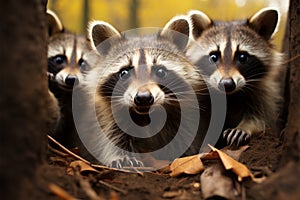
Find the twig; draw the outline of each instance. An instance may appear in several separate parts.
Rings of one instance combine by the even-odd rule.
[[[91,186],[89,181],[84,179],[81,175],[79,171],[75,171],[76,175],[77,175],[76,177],[78,180],[83,191],[85,191],[86,195],[88,196],[90,200],[104,200],[104,198],[99,196]]]
[[[50,183],[48,187],[49,187],[50,191],[56,195],[58,197],[63,200],[78,200],[72,196],[63,189],[60,187],[54,184]]]
[[[78,159],[84,162],[89,165],[91,165],[91,163],[83,158],[74,153],[62,145],[49,135],[47,135],[48,139],[55,143],[57,145],[63,150],[69,154],[77,159]]]
[[[155,171],[156,169],[152,167],[123,167],[123,169],[128,169],[129,170],[130,169],[136,172],[147,171]]]
[[[149,171],[153,171],[155,170],[151,167],[125,167],[118,169],[120,168],[110,168],[106,166],[94,164],[91,164],[92,167],[100,169],[105,169],[109,170],[122,172],[129,173],[135,172],[143,176],[142,170]]]
[[[115,186],[101,180],[99,180],[99,184],[100,183],[107,187],[119,192],[125,195],[129,192],[128,191],[121,189]]]
[[[300,58],[300,54],[297,55],[284,62],[283,63],[283,64],[287,64],[299,58]]]
[[[241,198],[242,200],[246,200],[247,199],[246,196],[246,191],[243,183],[241,183]]]
[[[86,160],[80,156],[74,153],[65,147],[49,135],[47,135],[48,139],[55,143],[57,145],[64,151],[70,155],[74,157],[79,160],[80,160],[93,167],[103,169],[108,169],[113,170],[130,173],[133,170],[138,173],[141,174],[140,170],[141,171],[154,171],[155,169],[151,167],[125,167],[121,169],[117,169],[106,167],[107,166],[93,164]]]
[[[49,150],[60,156],[64,157],[68,155],[69,155],[69,154],[62,152],[54,148],[50,145],[48,143],[48,146]]]

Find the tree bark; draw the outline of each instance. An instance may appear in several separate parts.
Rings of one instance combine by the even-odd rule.
[[[284,46],[288,62],[286,70],[286,76],[284,96],[285,102],[283,106],[283,111],[281,112],[282,118],[281,125],[286,119],[285,128],[282,134],[283,144],[283,150],[282,155],[277,172],[270,177],[264,182],[250,189],[249,194],[249,199],[264,199],[283,200],[287,199],[292,200],[298,200],[300,195],[300,184],[299,180],[300,174],[300,167],[299,163],[300,157],[300,85],[300,39],[300,33],[299,29],[300,25],[300,4],[298,0],[290,0],[290,3],[285,40],[288,44]]]
[[[45,156],[46,138],[46,119],[48,114],[45,108],[49,97],[47,89],[46,66],[47,68],[46,47],[46,29],[44,9],[46,8],[41,6],[43,2],[45,6],[46,1],[40,0],[10,0],[10,1],[0,1],[0,40],[1,42],[0,55],[1,64],[0,69],[0,120],[1,124],[0,139],[0,178],[1,185],[0,193],[1,199],[36,199],[34,194],[36,193],[35,174],[36,167],[42,162]]]
[[[282,166],[289,162],[298,162],[300,157],[300,116],[299,118],[300,110],[300,69],[299,71],[300,61],[299,57],[300,53],[300,33],[299,29],[300,25],[300,5],[299,1],[295,0],[290,0],[290,4],[289,13],[287,34],[286,34],[289,45],[288,44],[287,55],[289,56],[288,71],[287,75],[288,77],[288,85],[285,96],[289,97],[288,100],[288,113],[286,126],[284,136],[284,143],[283,156],[281,162]]]

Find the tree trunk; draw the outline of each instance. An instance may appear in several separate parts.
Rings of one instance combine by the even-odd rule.
[[[257,185],[249,190],[250,199],[264,199],[283,200],[287,199],[292,200],[298,200],[300,195],[300,184],[299,180],[300,174],[300,165],[299,161],[300,157],[300,85],[300,57],[299,59],[300,51],[300,33],[299,29],[300,25],[300,4],[298,0],[290,0],[289,12],[285,37],[285,42],[289,44],[284,45],[284,51],[286,54],[288,62],[286,70],[286,76],[284,96],[284,103],[281,115],[281,121],[279,125],[285,124],[285,128],[282,135],[283,141],[283,148],[282,157],[280,161],[278,171],[261,184]]]
[[[46,66],[46,31],[44,9],[41,4],[47,2],[43,0],[10,0],[10,1],[0,1],[0,39],[1,43],[0,58],[1,62],[0,73],[0,120],[1,124],[0,139],[0,165],[1,199],[37,199],[34,194],[38,191],[35,189],[35,172],[36,168],[43,160],[45,154],[46,140],[46,118],[48,114],[46,111],[46,104],[49,99],[47,89]]]
[[[129,23],[129,28],[138,28],[139,26],[138,16],[138,12],[140,4],[139,0],[131,0],[129,4],[129,21],[130,25]]]
[[[284,135],[284,150],[282,160],[281,162],[283,165],[289,162],[298,162],[300,157],[300,116],[299,118],[300,110],[300,69],[299,71],[300,61],[299,57],[300,53],[300,33],[299,29],[300,25],[300,14],[299,12],[300,8],[300,4],[298,0],[290,0],[289,16],[288,21],[287,37],[289,45],[288,44],[287,55],[289,56],[288,60],[290,61],[288,64],[288,83],[287,81],[288,86],[286,92],[286,96],[289,96],[288,109],[289,110],[287,118],[287,122]]]
[[[83,18],[82,31],[85,35],[86,34],[86,30],[88,25],[89,19],[89,0],[84,0],[83,3]]]

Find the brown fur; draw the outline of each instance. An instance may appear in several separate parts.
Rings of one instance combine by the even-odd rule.
[[[74,86],[82,82],[84,74],[91,68],[87,60],[87,55],[91,50],[86,37],[73,34],[65,31],[63,26],[56,14],[49,10],[47,12],[49,36],[48,47],[48,65],[49,85],[49,89],[57,99],[60,109],[60,118],[56,128],[53,132],[49,133],[56,139],[68,148],[72,148],[76,147],[80,144],[73,119],[72,110],[72,93]]]
[[[88,108],[83,109],[87,111],[94,108],[97,119],[91,122],[93,113],[82,116],[90,121],[82,121],[83,126],[81,135],[87,148],[99,161],[112,166],[121,167],[125,165],[138,165],[142,163],[136,159],[142,159],[143,155],[149,153],[154,156],[163,159],[173,159],[184,153],[193,139],[192,132],[198,130],[197,122],[193,124],[193,116],[189,115],[181,117],[191,123],[183,128],[184,135],[179,136],[176,141],[172,141],[178,130],[182,111],[199,113],[198,106],[192,107],[193,90],[199,92],[203,86],[198,71],[186,58],[183,51],[188,43],[187,39],[190,32],[189,20],[185,17],[174,17],[161,32],[153,35],[133,38],[120,33],[107,22],[92,22],[90,26],[89,37],[95,52],[102,57],[98,65],[91,70],[87,76],[83,90],[87,99]],[[155,116],[159,121],[155,127],[146,127],[150,122],[151,112],[156,113],[159,106],[163,107],[167,115],[166,122],[161,130],[153,136],[148,136],[155,128],[160,126],[160,116]],[[140,93],[146,95],[153,94],[153,103],[145,106],[138,106],[133,97]],[[174,88],[178,90],[179,100],[167,94],[167,89],[159,85],[159,81],[165,81],[170,88],[173,83]],[[167,145],[171,140],[173,144],[163,156],[150,153]],[[121,76],[122,72],[131,74],[128,79],[118,86],[118,82],[122,81]],[[168,76],[160,79],[154,74],[163,65],[160,76],[164,75],[165,69]],[[187,36],[183,40],[179,40],[182,35],[174,34],[171,30],[179,31]],[[134,133],[148,138],[129,136],[126,131]],[[127,112],[129,108],[130,117],[123,117],[122,112]],[[118,119],[125,127],[125,132],[117,123]],[[119,95],[113,95],[113,88]],[[182,153],[175,156],[177,150]],[[135,153],[140,153],[140,157],[136,157]],[[112,114],[115,108],[116,115]],[[196,149],[199,150],[201,142]],[[181,102],[183,107],[178,107]],[[136,124],[140,128],[134,128]],[[195,130],[189,130],[194,126]],[[199,153],[195,149],[193,153]],[[126,71],[127,67],[131,70]]]
[[[273,125],[276,114],[277,106],[276,104],[279,98],[279,87],[275,80],[275,76],[281,66],[282,55],[274,48],[270,41],[277,27],[279,16],[277,11],[272,9],[263,9],[248,19],[225,22],[212,20],[203,13],[199,11],[190,11],[189,16],[193,24],[193,38],[195,42],[192,42],[186,52],[187,57],[201,70],[207,81],[209,86],[215,91],[223,93],[226,89],[227,105],[227,112],[223,136],[220,140],[220,146],[225,145],[223,143],[233,146],[237,146],[248,143],[251,134],[265,132],[266,129]]]

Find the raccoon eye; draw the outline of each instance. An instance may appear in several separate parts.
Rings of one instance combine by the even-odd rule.
[[[58,55],[53,58],[53,59],[55,63],[59,65],[59,64],[63,64],[65,62],[66,58],[64,55]]]
[[[249,56],[247,52],[240,52],[240,54],[239,52],[237,57],[239,61],[239,62],[244,63],[246,63],[248,60]]]
[[[212,63],[216,63],[219,59],[220,55],[221,54],[217,52],[214,52],[210,53],[209,57],[209,61]]]
[[[128,69],[124,69],[120,71],[119,75],[120,79],[125,80],[129,78],[130,76],[130,70]]]
[[[165,78],[166,77],[168,73],[166,69],[164,67],[161,67],[157,68],[155,73],[157,77],[161,78]]]
[[[87,62],[83,59],[81,58],[78,62],[79,65],[82,71],[83,69],[83,71],[87,70]]]

